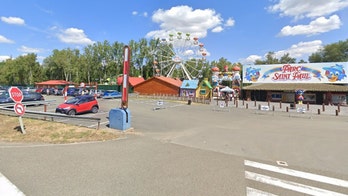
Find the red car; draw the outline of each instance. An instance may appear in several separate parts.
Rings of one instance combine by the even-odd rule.
[[[69,115],[73,115],[77,114],[90,112],[95,113],[97,113],[99,109],[99,105],[98,102],[94,96],[88,95],[84,95],[80,96],[77,96],[69,99],[64,103],[61,104],[57,107],[55,112],[57,113],[61,113]]]

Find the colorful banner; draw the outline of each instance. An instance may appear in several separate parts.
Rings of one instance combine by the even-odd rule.
[[[282,64],[260,65],[247,65],[243,66],[243,83],[327,83],[348,84],[348,78],[345,72],[348,70],[348,62],[329,62],[327,63],[315,63],[293,64]]]

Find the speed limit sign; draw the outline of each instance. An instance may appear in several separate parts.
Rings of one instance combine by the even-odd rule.
[[[23,116],[25,112],[25,108],[23,104],[21,103],[16,103],[14,106],[14,110],[17,115],[22,116]]]

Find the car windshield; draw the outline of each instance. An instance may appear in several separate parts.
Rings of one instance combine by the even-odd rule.
[[[78,97],[74,97],[69,99],[64,103],[69,104],[74,104],[79,103],[77,102],[81,99]]]
[[[108,90],[103,93],[110,94],[117,94],[119,92],[115,90]]]
[[[9,93],[7,92],[1,92],[0,95],[2,97],[9,97]]]

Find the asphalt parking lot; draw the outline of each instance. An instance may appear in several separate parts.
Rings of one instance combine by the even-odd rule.
[[[172,107],[177,107],[186,105],[186,102],[162,101],[160,106],[159,103],[160,99],[142,98],[138,99],[131,95],[129,101],[129,111],[133,113],[133,106],[136,107],[134,110],[144,110],[150,113],[154,112],[158,110],[166,109]],[[109,113],[111,109],[120,108],[121,104],[121,98],[107,98],[109,99],[98,98],[99,108],[98,113],[91,113],[77,114],[76,116],[92,117],[101,119],[100,124],[100,129],[109,129]],[[51,95],[49,96],[45,95],[45,101],[48,101],[49,105],[48,103],[45,107],[44,105],[36,106],[28,106],[26,110],[29,111],[37,111],[44,112],[55,113],[55,110],[58,105],[64,102],[64,97]],[[92,128],[96,128],[99,124],[95,121],[85,120],[79,120],[75,118],[71,119],[67,118],[54,118],[55,121],[66,123],[73,124],[80,126],[84,126]]]
[[[335,106],[309,105],[304,104],[302,107],[304,108],[304,112],[294,109],[290,109],[290,103],[279,103],[273,102],[269,103],[265,102],[239,101],[237,106],[236,102],[230,101],[228,107],[220,107],[225,102],[213,100],[210,104],[194,103],[190,105],[185,101],[178,101],[162,99],[161,98],[149,97],[145,98],[130,94],[129,99],[128,108],[131,114],[131,125],[133,125],[133,120],[136,120],[139,116],[132,115],[139,112],[142,112],[140,116],[144,116],[144,114],[149,115],[154,112],[162,110],[171,110],[171,108],[190,107],[193,109],[199,108],[203,110],[207,113],[214,113],[219,112],[228,113],[234,110],[244,110],[244,112],[261,115],[278,116],[289,117],[310,118],[333,117],[344,118],[348,117],[348,106],[342,106],[341,107]],[[100,108],[98,113],[90,113],[80,114],[77,116],[83,116],[99,118],[101,119],[100,124],[100,129],[109,129],[109,113],[111,109],[120,108],[121,104],[121,98],[108,99],[98,98],[98,101]],[[45,100],[49,102],[48,106],[31,106],[27,108],[27,110],[36,111],[45,111],[54,113],[56,108],[59,104],[64,102],[64,96],[49,96],[45,95]],[[97,128],[98,124],[96,121],[81,120],[65,118],[56,118],[55,120],[60,122],[74,124],[80,126],[84,126],[92,128]]]

